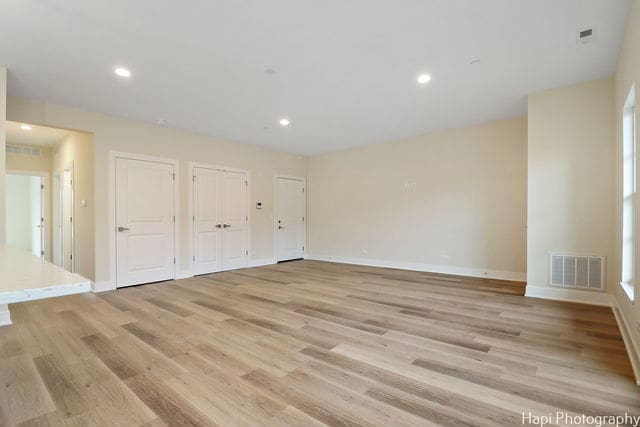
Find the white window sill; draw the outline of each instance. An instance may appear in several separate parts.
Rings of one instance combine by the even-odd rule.
[[[634,287],[632,283],[629,283],[621,282],[620,285],[624,292],[632,304],[634,301]]]

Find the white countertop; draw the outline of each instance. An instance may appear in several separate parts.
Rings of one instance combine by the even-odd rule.
[[[80,275],[69,272],[26,251],[16,248],[0,245],[0,304],[4,304],[76,293],[86,292],[90,290],[90,281]]]

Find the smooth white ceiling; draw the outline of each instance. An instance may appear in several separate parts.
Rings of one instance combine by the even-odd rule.
[[[0,15],[0,63],[9,68],[9,94],[152,122],[165,118],[170,126],[213,136],[303,154],[315,154],[525,114],[527,93],[612,75],[626,24],[630,0],[242,0],[193,0],[181,3],[174,0],[3,0]],[[596,29],[596,40],[587,46],[576,43],[578,30],[592,27]],[[130,82],[114,78],[113,69],[120,65],[130,68],[134,75]],[[434,79],[425,87],[418,87],[415,77],[425,71]],[[291,126],[283,129],[277,122],[283,117],[291,118]],[[273,75],[265,74],[265,68],[278,71]],[[469,65],[474,57],[482,61],[476,65]]]
[[[62,129],[32,125],[31,124],[32,130],[28,131],[21,129],[22,123],[7,121],[6,124],[6,142],[12,144],[45,147],[52,147],[57,145],[70,131]]]

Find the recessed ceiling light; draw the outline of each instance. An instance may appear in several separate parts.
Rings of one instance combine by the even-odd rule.
[[[288,126],[290,124],[290,120],[286,118],[284,118],[279,121],[280,125],[284,126]]]
[[[417,77],[417,82],[420,84],[424,84],[428,83],[431,79],[431,78],[432,77],[427,74],[422,74]]]
[[[32,129],[32,127],[28,125],[24,124],[20,126],[22,130],[29,131],[33,130]]]
[[[128,69],[120,67],[114,70],[115,74],[121,77],[123,77],[127,78],[131,76],[131,72]]]

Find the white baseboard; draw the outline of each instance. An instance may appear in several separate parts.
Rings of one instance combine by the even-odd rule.
[[[580,303],[604,306],[612,306],[612,298],[610,294],[604,292],[573,289],[559,288],[547,286],[534,286],[527,284],[526,289],[525,296],[530,297],[554,300]]]
[[[112,283],[109,281],[103,281],[101,282],[92,282],[91,289],[92,292],[97,293],[115,290],[116,286]]]
[[[614,298],[613,305],[613,311],[621,333],[632,367],[636,381],[636,384],[640,386],[640,347],[635,340],[617,303]]]
[[[38,288],[0,293],[0,304],[7,304],[40,299],[62,296],[87,292],[91,291],[91,285],[89,280],[77,283],[51,286],[42,288]]]
[[[116,290],[116,286],[112,282],[108,281],[101,282],[91,282],[91,292],[97,293],[109,291]],[[266,258],[262,259],[255,259],[249,261],[248,267],[255,267],[269,265],[277,263],[271,258]],[[194,277],[192,270],[182,270],[176,274],[175,280],[187,279]]]
[[[309,254],[306,259],[331,262],[379,267],[445,274],[483,278],[487,278],[522,282],[526,281],[526,273],[522,272],[515,272],[496,270],[471,268],[454,266],[436,265],[410,262],[392,261],[361,258],[355,258],[314,254]]]
[[[275,259],[271,258],[264,258],[260,259],[251,259],[249,262],[248,267],[258,267],[263,266],[272,265],[277,263]]]
[[[176,280],[185,279],[190,278],[194,276],[192,271],[190,270],[185,270],[178,272],[176,275]]]
[[[0,307],[0,326],[12,325],[12,322],[10,317],[10,313],[7,304],[1,304]]]

